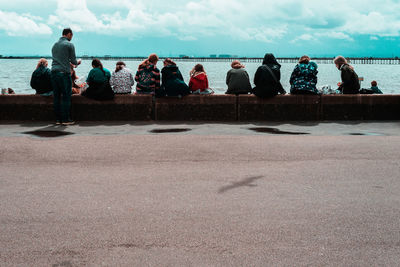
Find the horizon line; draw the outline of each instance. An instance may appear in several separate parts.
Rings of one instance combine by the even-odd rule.
[[[196,56],[167,56],[159,55],[159,58],[189,59],[219,59],[223,60],[230,59],[263,59],[263,56],[259,57],[255,57],[230,55],[222,55]],[[78,55],[77,58],[91,59],[95,58],[108,59],[113,59],[117,58],[126,59],[144,59],[149,57],[147,56],[137,56],[101,55],[103,56],[97,55]],[[0,59],[10,59],[14,58],[18,59],[30,58],[34,59],[39,58],[52,58],[52,55],[0,55]],[[394,60],[400,59],[400,56],[388,56],[390,57],[380,56],[376,57],[372,56],[345,56],[345,58],[356,59],[396,59]],[[311,59],[334,59],[337,55],[333,56],[310,56]],[[302,56],[276,56],[277,59],[298,59]]]

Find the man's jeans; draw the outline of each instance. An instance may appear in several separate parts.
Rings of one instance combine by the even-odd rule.
[[[71,97],[72,85],[71,74],[67,73],[55,71],[51,71],[51,78],[54,96],[54,109],[57,121],[64,122],[71,120],[70,116],[71,102]]]

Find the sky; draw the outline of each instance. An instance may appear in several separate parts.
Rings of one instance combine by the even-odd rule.
[[[145,56],[154,52],[162,56],[204,56],[226,54],[244,57],[261,57],[269,51],[280,57],[297,57],[305,54],[315,57],[342,55],[350,57],[385,57],[400,56],[400,0],[263,0],[199,0],[195,1],[171,0],[34,0],[0,0],[0,55],[7,56],[50,55],[52,45],[60,37],[63,28],[70,27],[74,33],[73,41],[77,55],[104,56]]]

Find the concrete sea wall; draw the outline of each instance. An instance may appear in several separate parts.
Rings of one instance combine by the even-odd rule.
[[[146,95],[117,95],[113,101],[98,101],[79,96],[72,96],[72,117],[78,121],[147,121],[151,120],[164,121],[220,121],[225,122],[244,121],[305,121],[328,120],[400,120],[400,95],[339,95],[305,96],[285,95],[267,99],[261,99],[251,95],[234,96],[230,95],[217,95],[205,96],[191,95],[181,98],[170,97],[155,99]],[[34,95],[0,95],[0,121],[26,120],[31,121],[54,121],[53,98]]]

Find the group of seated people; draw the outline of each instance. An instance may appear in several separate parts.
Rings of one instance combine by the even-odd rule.
[[[197,63],[190,72],[190,82],[186,84],[180,71],[175,62],[168,58],[163,61],[164,66],[161,71],[157,68],[158,57],[156,54],[152,54],[140,64],[134,78],[124,62],[120,61],[116,63],[116,69],[112,74],[108,69],[104,68],[100,60],[95,58],[92,62],[92,68],[85,82],[79,81],[74,70],[75,66],[71,65],[72,94],[80,94],[87,97],[99,100],[113,99],[114,94],[131,94],[133,84],[136,80],[136,94],[146,94],[158,97],[169,96],[184,96],[190,94],[206,95],[215,93],[209,87],[208,78],[203,66]],[[225,94],[253,94],[259,97],[271,97],[281,94],[287,94],[280,81],[281,77],[280,66],[273,54],[266,54],[262,64],[257,70],[254,77],[255,88],[252,88],[249,76],[244,66],[238,60],[234,60],[231,65],[232,69],[227,72],[226,81],[228,88]],[[316,63],[311,61],[308,56],[302,56],[293,71],[290,78],[290,94],[320,94],[316,86],[317,82],[318,67]],[[338,84],[338,92],[345,94],[371,93],[382,94],[374,80],[370,89],[360,89],[359,79],[353,68],[344,57],[338,55],[333,62],[341,73],[342,82]],[[47,96],[52,94],[51,73],[46,59],[40,59],[31,79],[31,86],[38,94]]]

